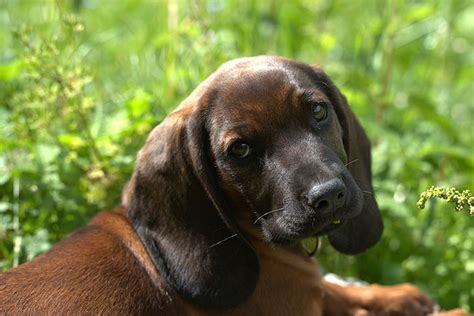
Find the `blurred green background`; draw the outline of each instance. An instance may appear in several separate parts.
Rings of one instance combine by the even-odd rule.
[[[330,272],[385,284],[413,282],[428,292],[445,308],[460,306],[472,310],[474,303],[474,219],[441,201],[432,201],[426,210],[418,210],[415,205],[419,193],[432,185],[445,185],[474,190],[474,94],[474,5],[472,1],[238,1],[120,1],[78,0],[70,1],[0,0],[0,271],[31,259],[76,228],[85,224],[99,210],[113,207],[120,202],[121,188],[132,172],[135,156],[150,130],[220,64],[232,58],[262,54],[284,55],[309,63],[320,63],[346,95],[372,139],[375,191],[385,219],[386,229],[382,241],[369,252],[357,257],[341,256],[326,245],[318,258]]]

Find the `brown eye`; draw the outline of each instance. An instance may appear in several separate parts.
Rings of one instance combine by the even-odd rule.
[[[327,106],[323,103],[316,103],[312,105],[312,114],[315,119],[319,122],[325,120],[327,116]]]
[[[246,143],[239,141],[238,141],[231,145],[230,152],[232,156],[239,159],[243,159],[248,157],[252,152],[251,146]]]

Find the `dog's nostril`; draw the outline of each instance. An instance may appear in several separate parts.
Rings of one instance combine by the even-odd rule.
[[[320,183],[312,187],[306,195],[304,200],[307,204],[313,208],[313,210],[324,214],[330,211],[334,211],[342,207],[346,202],[348,193],[346,188],[342,180],[338,179],[333,179],[324,183]]]
[[[343,199],[345,195],[345,193],[344,192],[340,192],[339,194],[338,192],[337,199],[339,200]]]

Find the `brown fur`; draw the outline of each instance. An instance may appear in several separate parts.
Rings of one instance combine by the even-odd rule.
[[[229,62],[204,81],[180,106],[152,131],[138,157],[134,175],[124,191],[123,205],[112,212],[101,212],[86,227],[75,232],[44,254],[33,260],[0,275],[0,314],[59,314],[274,315],[420,315],[432,309],[432,300],[411,285],[394,286],[342,287],[323,281],[313,258],[308,257],[299,244],[302,238],[327,234],[332,245],[342,253],[355,254],[366,250],[379,240],[383,226],[373,194],[363,195],[362,190],[371,191],[370,146],[362,128],[350,110],[344,97],[321,69],[282,58],[261,56]],[[313,195],[320,199],[320,191],[336,180],[344,186],[343,204],[334,204],[330,213],[311,201]],[[255,157],[239,161],[229,156],[228,149],[240,138],[250,142],[255,150]],[[316,123],[310,114],[312,104],[324,104],[329,114],[327,120]]]
[[[112,212],[100,212],[85,229],[77,231],[61,242],[48,252],[0,276],[0,315],[32,314],[95,315],[99,314],[134,315],[160,314],[167,315],[221,315],[223,310],[209,309],[194,305],[184,300],[162,279],[129,222],[122,214],[125,210],[121,206]],[[265,315],[288,315],[299,310],[298,315],[320,315],[321,298],[320,275],[313,259],[286,249],[274,249],[259,241],[256,246],[261,252],[262,276],[254,295],[242,305],[226,311],[227,315],[248,315],[249,311],[253,313]],[[283,288],[301,295],[289,296],[287,291],[274,291]],[[282,304],[275,304],[276,300]]]

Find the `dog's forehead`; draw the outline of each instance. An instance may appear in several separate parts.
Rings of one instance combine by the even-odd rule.
[[[214,105],[212,123],[220,127],[227,127],[247,125],[264,129],[287,122],[291,119],[297,117],[301,107],[298,101],[306,90],[319,95],[324,99],[324,95],[306,74],[298,68],[282,63],[252,63],[244,66],[238,66],[228,69],[217,78],[216,91],[216,97]]]

